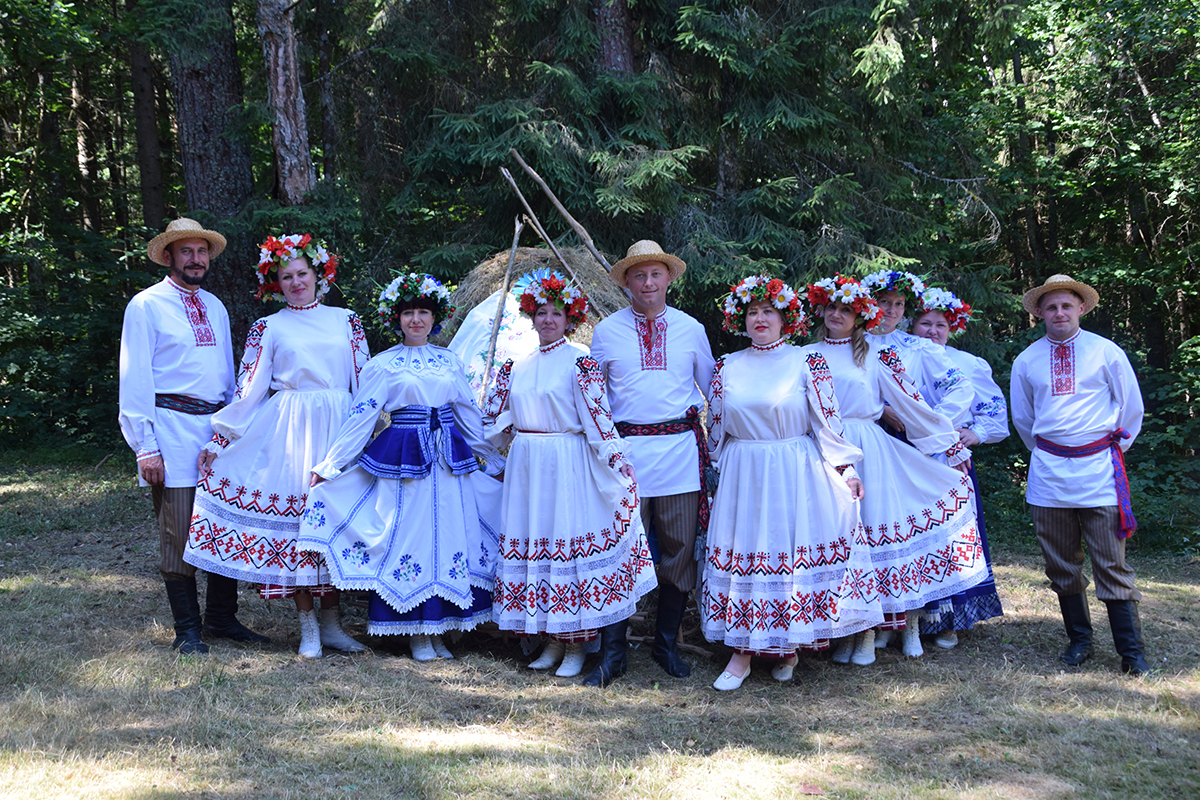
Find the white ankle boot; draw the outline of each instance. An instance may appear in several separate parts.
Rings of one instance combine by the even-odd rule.
[[[419,662],[431,661],[437,659],[437,654],[433,646],[429,635],[421,634],[411,636],[409,641],[411,654],[413,659]]]
[[[444,643],[441,635],[434,635],[430,637],[432,646],[438,658],[447,659],[454,659],[453,654]]]
[[[920,640],[919,627],[920,611],[909,611],[906,615],[906,627],[904,631],[902,650],[904,655],[912,658],[921,657],[924,653]]]
[[[298,651],[299,655],[305,658],[322,658],[321,635],[317,615],[314,609],[305,610],[299,611],[299,616],[301,635],[301,640]]]
[[[538,670],[548,669],[559,663],[564,657],[566,646],[564,642],[557,640],[550,640],[538,658],[527,666],[531,669]]]
[[[340,625],[340,605],[321,609],[319,617],[320,621],[319,630],[321,644],[346,653],[354,653],[366,651],[366,647],[349,636]]]
[[[895,631],[891,630],[881,630],[876,632],[874,647],[877,649],[886,649],[890,644],[894,637]]]
[[[856,636],[849,636],[839,639],[832,656],[832,662],[839,664],[849,664],[852,655],[854,651]]]
[[[556,672],[556,676],[567,678],[577,676],[581,671],[585,660],[584,645],[582,642],[573,642],[566,645],[565,653],[561,664],[559,668]]]
[[[855,648],[850,660],[854,665],[865,666],[875,663],[876,658],[874,640],[875,642],[875,631],[871,629],[858,634],[855,638]]]
[[[935,644],[942,649],[953,649],[959,642],[957,634],[954,630],[949,630],[938,634],[935,638]]]

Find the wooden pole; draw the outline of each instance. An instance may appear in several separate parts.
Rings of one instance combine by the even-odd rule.
[[[487,398],[487,394],[490,384],[497,341],[506,301],[508,290],[519,242],[519,238],[525,223],[519,218],[514,218],[515,230],[509,259],[500,293],[498,304],[492,326],[489,347],[485,367],[485,371],[479,403],[482,409]]]
[[[525,171],[538,185],[550,201],[581,239],[588,250],[607,271],[611,273],[611,266],[600,252],[596,249],[590,236],[586,230],[565,208],[545,182],[522,158],[514,148],[510,148],[510,153]]]
[[[509,183],[520,200],[527,213],[526,218],[549,247],[559,261],[570,275],[577,285],[582,286],[581,282],[567,263],[561,253],[545,231],[522,193],[516,184],[510,172],[502,166],[500,170],[502,174]]]

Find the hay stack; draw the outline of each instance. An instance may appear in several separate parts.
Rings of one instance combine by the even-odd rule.
[[[580,327],[570,338],[584,345],[590,345],[593,324],[622,308],[628,306],[629,302],[622,289],[612,282],[603,266],[583,247],[559,249],[590,301],[589,323]],[[461,280],[452,298],[456,311],[437,338],[439,344],[448,343],[467,314],[500,288],[507,268],[510,251],[505,250],[496,253],[478,265]],[[517,249],[510,282],[537,268],[550,268],[565,272],[550,249],[521,247]]]

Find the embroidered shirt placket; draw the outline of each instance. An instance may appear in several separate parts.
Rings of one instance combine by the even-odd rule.
[[[216,338],[209,321],[206,308],[199,296],[199,290],[189,291],[177,286],[175,287],[180,295],[185,312],[194,334],[197,347],[217,346]]]

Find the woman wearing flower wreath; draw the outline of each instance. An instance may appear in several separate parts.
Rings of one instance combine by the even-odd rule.
[[[718,358],[711,385],[708,444],[721,477],[713,502],[706,548],[700,604],[704,637],[734,648],[734,654],[713,687],[721,691],[737,689],[749,674],[752,655],[778,660],[771,676],[780,681],[791,680],[799,649],[816,650],[827,646],[830,638],[850,636],[882,623],[883,617],[869,549],[862,537],[856,504],[865,491],[853,467],[863,454],[841,436],[842,424],[829,370],[821,356],[790,345],[786,339],[808,328],[796,291],[780,280],[757,274],[744,279],[722,300],[725,330],[749,336],[751,347]]]
[[[260,584],[263,598],[293,597],[300,616],[300,656],[314,658],[322,656],[322,645],[351,653],[366,649],[342,630],[339,620],[339,591],[331,585],[322,559],[297,547],[300,520],[306,501],[310,468],[325,456],[347,412],[369,354],[361,321],[351,310],[326,306],[321,302],[336,278],[338,258],[309,234],[269,237],[260,249],[258,298],[286,302],[285,309],[255,322],[250,329],[240,367],[235,401],[213,416],[214,437],[197,459],[200,472],[185,561],[209,572]],[[319,621],[312,598],[322,597]]]
[[[965,474],[970,455],[948,419],[934,411],[922,399],[895,348],[878,344],[864,333],[879,324],[882,313],[868,289],[854,279],[839,275],[808,285],[808,300],[814,315],[822,318],[817,342],[802,349],[807,354],[821,354],[827,361],[840,405],[845,439],[864,452],[858,470],[867,494],[861,505],[861,518],[870,548],[884,610],[899,628],[910,611],[917,615],[926,604],[968,589],[986,579],[987,571],[978,535],[970,481]],[[874,663],[874,630],[843,641],[834,655],[835,662],[864,665]],[[876,424],[887,402],[904,424],[911,447],[888,435]],[[950,467],[920,454],[944,454]],[[911,636],[917,639],[917,623],[914,615]]]
[[[969,410],[952,420],[963,444],[968,447],[999,442],[1008,436],[1007,403],[999,386],[995,383],[990,365],[983,359],[948,345],[950,337],[964,330],[972,314],[971,307],[948,290],[929,286],[921,297],[912,328],[913,333],[943,348],[950,360],[964,375],[973,392],[973,402]],[[936,634],[935,643],[946,650],[958,644],[957,631],[971,629],[975,623],[1004,614],[994,580],[978,481],[973,462],[967,462],[975,496],[976,516],[984,557],[988,566],[988,580],[941,602],[951,605],[934,620],[921,619],[921,634]],[[935,406],[940,398],[936,389],[929,393]]]
[[[343,589],[370,590],[368,634],[409,636],[413,659],[453,658],[440,636],[447,631],[467,631],[490,618],[497,543],[497,532],[482,519],[476,496],[491,479],[475,474],[482,464],[490,475],[503,471],[504,459],[483,439],[480,415],[459,358],[445,348],[427,344],[453,310],[448,289],[431,276],[412,273],[397,276],[380,294],[378,312],[383,324],[402,333],[404,342],[378,355],[367,365],[346,419],[325,460],[312,467],[312,488],[301,528],[300,544],[326,556],[333,583]],[[390,412],[390,426],[370,440],[381,411]]]
[[[628,618],[635,611],[638,600],[658,585],[641,518],[634,469],[625,459],[607,401],[603,374],[584,348],[568,341],[566,336],[587,319],[588,299],[559,273],[543,269],[525,275],[512,289],[523,315],[531,318],[541,344],[536,352],[503,364],[484,413],[494,444],[511,442],[505,474],[502,518],[504,534],[497,570],[493,617],[501,629],[524,635],[548,634],[550,641],[531,669],[548,669],[561,661],[557,676],[574,677],[580,673],[585,657],[584,643],[596,639],[600,628]]]

